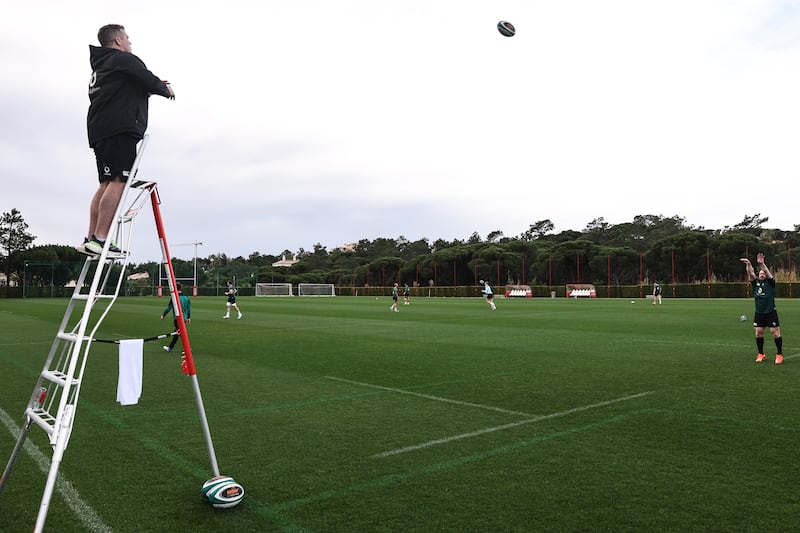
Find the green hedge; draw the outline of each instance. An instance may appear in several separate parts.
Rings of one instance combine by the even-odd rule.
[[[750,284],[745,282],[736,283],[688,284],[663,285],[663,294],[664,298],[747,298],[752,296]],[[66,287],[26,287],[23,294],[23,287],[14,287],[0,286],[0,298],[71,297],[74,289]],[[411,287],[411,297],[481,297],[481,286],[470,286],[444,287]],[[595,285],[598,298],[619,298],[630,299],[643,298],[652,293],[652,285],[612,286]],[[371,287],[336,287],[336,294],[340,296],[391,296],[392,287]],[[555,286],[537,285],[532,287],[533,297],[538,298],[550,298],[553,291],[558,298],[565,298],[566,286]],[[778,283],[776,295],[781,298],[800,297],[800,284]],[[156,296],[158,291],[155,287],[129,287],[121,291],[121,296]],[[198,296],[217,296],[224,298],[224,287],[198,287]],[[251,287],[239,288],[239,297],[254,297],[255,289]],[[502,295],[504,286],[494,287],[495,294]],[[168,292],[165,287],[162,292],[165,297]],[[191,288],[185,293],[191,295]]]

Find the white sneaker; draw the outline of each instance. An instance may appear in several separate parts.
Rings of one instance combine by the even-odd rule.
[[[93,255],[100,255],[105,245],[105,241],[99,241],[93,234],[92,238],[83,244],[84,251],[81,253],[87,253]],[[110,259],[117,259],[124,258],[127,254],[117,246],[115,242],[111,241],[108,246],[108,249],[106,257]]]
[[[243,316],[244,315],[240,313],[237,318],[237,319],[241,319]]]
[[[169,352],[173,351],[171,350],[173,349],[168,346],[163,346],[164,351]]]
[[[225,315],[221,318],[225,319],[229,319],[229,315]]]
[[[85,238],[84,239],[83,243],[80,244],[75,247],[78,252],[82,254],[93,256],[97,254],[91,251],[86,248],[86,244],[88,244],[89,240]]]

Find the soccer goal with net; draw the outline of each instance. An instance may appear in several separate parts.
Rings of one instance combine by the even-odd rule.
[[[335,289],[334,284],[323,284],[301,283],[298,286],[298,296],[335,296]]]
[[[566,296],[574,298],[595,298],[597,297],[595,285],[591,284],[566,284]]]
[[[293,296],[292,288],[292,284],[288,283],[257,283],[255,295],[261,297]]]
[[[533,297],[532,289],[530,285],[520,285],[506,285],[505,290],[505,296],[508,298],[518,297],[529,298]]]

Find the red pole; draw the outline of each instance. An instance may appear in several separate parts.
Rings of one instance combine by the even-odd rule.
[[[417,262],[416,267],[416,285],[419,286],[419,265]]]
[[[181,369],[183,373],[189,376],[193,386],[197,406],[200,417],[213,474],[219,476],[219,470],[209,427],[196,373],[196,369],[191,348],[187,329],[185,324],[177,290],[177,284],[171,259],[169,252],[162,218],[159,206],[160,200],[154,183],[150,191],[153,211],[162,252],[162,259],[168,270],[168,279],[174,313],[184,353],[181,360]]]
[[[788,256],[789,284],[789,297],[792,298],[792,274],[791,251],[791,245],[787,243]]]
[[[640,290],[640,298],[644,297],[643,296],[643,263],[642,258],[643,256],[640,252],[640,270],[639,274]]]
[[[671,258],[672,284],[672,296],[674,299],[675,295],[675,264],[674,253],[674,249],[673,249],[671,254]]]
[[[162,263],[166,268],[169,288],[173,305],[173,309],[184,353],[182,357],[182,371],[187,375],[192,376],[196,376],[196,370],[187,330],[178,296],[177,285],[167,243],[163,222],[160,211],[157,189],[152,188],[150,193],[152,206],[159,239],[162,251]]]
[[[707,248],[707,297],[710,298],[711,296],[711,285],[710,278],[711,274],[710,259],[710,248]]]
[[[552,292],[552,256],[550,256],[549,259],[549,276],[548,280],[549,288],[550,292]]]
[[[750,289],[751,285],[748,283],[745,284],[746,290],[746,296],[749,297],[750,297]],[[749,258],[749,245],[746,245],[745,257],[748,258]]]

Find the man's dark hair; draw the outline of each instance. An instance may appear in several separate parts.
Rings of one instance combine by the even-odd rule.
[[[110,46],[118,36],[120,32],[124,30],[124,26],[117,24],[109,24],[100,28],[97,35],[100,45],[104,47]]]
[[[177,284],[176,282],[176,287],[178,292],[180,292],[182,290],[182,286],[180,282],[178,282]]]

